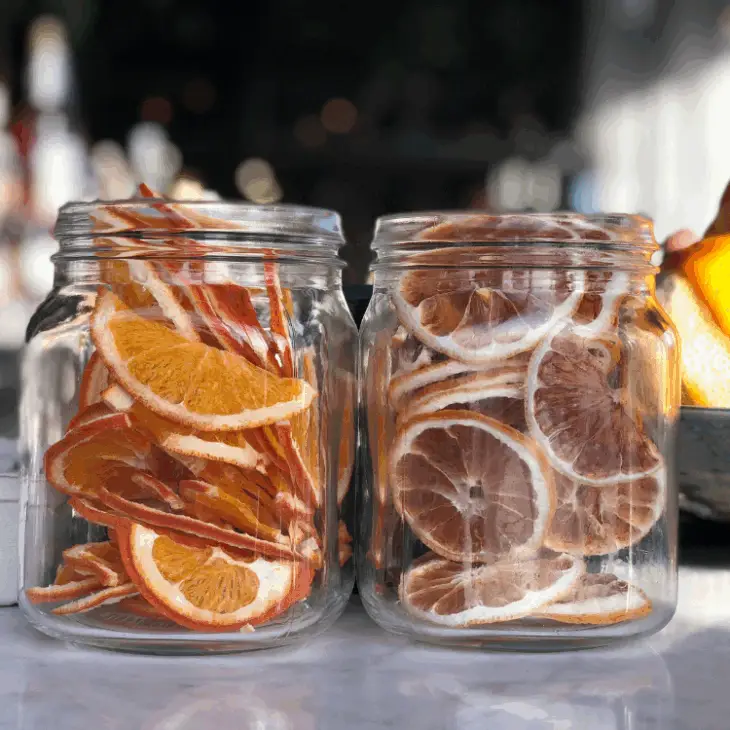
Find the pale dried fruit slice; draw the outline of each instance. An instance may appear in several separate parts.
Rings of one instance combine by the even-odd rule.
[[[53,609],[52,613],[58,615],[69,615],[73,614],[84,613],[99,607],[117,603],[128,597],[133,596],[138,594],[138,590],[134,583],[129,582],[118,586],[106,588]]]
[[[585,275],[585,291],[573,318],[575,323],[582,326],[580,333],[584,336],[591,334],[597,336],[601,333],[614,329],[617,325],[620,306],[628,296],[630,285],[630,277],[628,273],[622,272],[588,271]]]
[[[419,539],[439,555],[454,560],[494,560],[496,556],[529,554],[540,546],[552,513],[554,498],[551,470],[541,453],[530,440],[517,431],[492,419],[470,411],[447,410],[415,417],[398,434],[391,454],[391,483],[394,503]]]
[[[266,622],[282,614],[295,603],[308,595],[311,581],[311,571],[300,564],[258,558],[247,561],[235,559],[217,547],[192,548],[140,524],[133,524],[128,528],[120,530],[120,546],[125,565],[143,597],[169,619],[182,626],[202,631],[233,631],[242,627]]]
[[[67,549],[63,553],[63,559],[65,564],[74,569],[81,572],[87,572],[97,577],[102,586],[109,587],[115,587],[125,582],[126,577],[117,546],[108,541],[91,543],[79,544]]]
[[[474,411],[493,418],[520,431],[526,431],[524,411],[523,386],[525,372],[507,370],[506,372],[496,371],[470,374],[439,382],[426,387],[411,399],[406,407],[399,416],[399,422],[403,423],[418,415],[436,412],[447,408]]]
[[[477,372],[485,376],[490,373],[501,371],[513,370],[517,373],[525,373],[529,359],[529,353],[521,353],[505,361],[496,361],[487,365],[474,365],[452,360],[436,363],[392,378],[388,387],[388,394],[391,404],[397,409],[402,408],[408,401],[410,395],[432,384],[446,381],[465,374]]]
[[[136,426],[149,432],[162,449],[173,454],[225,462],[248,469],[253,469],[263,465],[263,454],[257,451],[250,443],[253,431],[200,432],[158,415],[135,400],[118,385],[113,385],[103,393],[104,403],[118,411],[128,414]]]
[[[32,604],[36,604],[75,600],[88,595],[99,589],[102,585],[96,576],[86,577],[78,576],[78,578],[66,582],[53,584],[45,587],[35,587],[26,589],[26,596]]]
[[[612,574],[583,574],[569,594],[539,612],[538,617],[563,623],[593,625],[608,625],[641,618],[651,613],[652,603],[643,591]]]
[[[503,561],[486,564],[468,564],[451,562],[431,555],[413,565],[403,577],[400,588],[401,601],[409,612],[429,622],[451,627],[464,627],[512,620],[531,615],[567,595],[573,588],[583,572],[583,562],[572,556],[546,552],[533,558],[519,561]]]
[[[526,401],[527,422],[533,436],[543,449],[556,469],[573,479],[600,486],[639,478],[653,473],[662,463],[661,455],[641,426],[641,416],[621,385],[623,348],[618,339],[607,335],[600,339],[582,336],[574,327],[567,326],[551,333],[534,352],[528,370]]]
[[[533,348],[555,324],[571,316],[582,298],[583,273],[571,270],[558,271],[535,269],[514,270],[490,269],[457,269],[432,268],[410,271],[403,276],[398,289],[393,295],[393,301],[401,322],[426,345],[462,362],[480,364],[504,359]],[[448,249],[452,260],[458,260],[460,248]],[[443,254],[443,250],[420,255],[426,263],[433,254]]]
[[[425,345],[403,327],[399,326],[393,335],[391,343],[394,377],[426,367],[438,360],[443,360],[444,356]]]
[[[94,352],[91,356],[83,372],[79,392],[79,412],[86,410],[90,406],[100,402],[102,392],[110,386],[109,372],[99,354]]]
[[[203,431],[231,431],[272,423],[292,415],[308,407],[316,393],[304,380],[280,378],[249,363],[245,358],[201,343],[191,342],[158,322],[145,320],[126,308],[121,301],[110,292],[103,292],[99,296],[91,325],[91,332],[97,348],[115,378],[125,390],[159,415]]]
[[[598,487],[575,481],[559,473],[555,473],[555,481],[557,505],[545,537],[545,545],[555,550],[584,556],[609,554],[634,544],[646,536],[663,513],[665,500],[666,480],[665,469],[660,469],[654,474],[629,481]]]
[[[100,500],[106,506],[132,521],[136,521],[158,528],[177,531],[207,540],[212,543],[220,543],[225,546],[251,551],[257,554],[295,561],[299,556],[284,542],[278,543],[261,539],[251,535],[220,527],[186,515],[165,512],[157,508],[128,500],[101,487],[98,495]],[[120,530],[124,525],[121,523],[115,529]]]

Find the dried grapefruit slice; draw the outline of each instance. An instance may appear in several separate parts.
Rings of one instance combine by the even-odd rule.
[[[575,481],[559,473],[555,474],[557,507],[552,517],[545,539],[546,546],[558,551],[588,556],[609,554],[634,544],[646,536],[663,512],[665,499],[665,470],[661,469],[654,474],[629,481],[598,487]]]
[[[88,407],[101,401],[101,393],[110,386],[109,374],[105,364],[98,353],[94,352],[91,356],[83,372],[80,386],[79,397],[79,412],[87,409]]]
[[[145,320],[130,310],[110,291],[99,294],[91,325],[91,333],[97,348],[115,378],[130,394],[159,415],[203,431],[231,431],[267,424],[292,415],[308,407],[316,393],[305,381],[278,377],[251,364],[244,358],[198,342],[191,342],[158,322]]]
[[[517,431],[481,414],[467,411],[446,410],[416,417],[403,427],[396,438],[391,457],[391,482],[394,504],[421,541],[441,556],[454,560],[494,560],[496,556],[527,554],[539,547],[551,516],[554,502],[551,470],[543,456],[531,441]]]
[[[639,478],[653,473],[661,465],[661,455],[642,429],[640,415],[621,387],[621,345],[617,338],[606,336],[600,339],[582,336],[580,329],[567,326],[555,331],[541,343],[534,353],[528,369],[526,401],[526,416],[531,433],[546,453],[555,468],[573,479],[600,486]]]
[[[115,587],[125,582],[126,577],[117,546],[108,541],[91,543],[79,544],[67,549],[63,553],[64,563],[70,567],[79,571],[87,572],[95,576],[104,587]]]
[[[483,565],[455,563],[432,556],[417,562],[403,577],[400,588],[401,600],[409,612],[429,622],[452,627],[461,627],[507,621],[530,615],[559,600],[571,591],[583,572],[583,562],[572,556],[554,554],[547,552],[531,559],[520,561],[502,561]]]
[[[570,593],[541,611],[538,617],[565,623],[591,625],[608,625],[644,617],[652,611],[652,604],[643,591],[612,574],[583,574]]]
[[[476,373],[436,383],[426,387],[411,400],[399,416],[399,421],[402,423],[418,415],[446,409],[470,410],[495,419],[520,431],[526,431],[523,394],[524,372],[510,370],[502,372],[496,370],[492,373]]]
[[[232,631],[245,626],[263,623],[283,613],[295,603],[308,595],[312,573],[300,564],[256,558],[248,561],[235,559],[217,547],[193,548],[141,524],[133,524],[128,528],[120,529],[119,539],[124,563],[143,597],[169,619],[190,629],[209,631]]]
[[[583,276],[581,272],[566,270],[560,272],[536,269],[512,270],[508,272],[498,269],[475,270],[432,268],[408,272],[402,277],[399,288],[392,296],[400,321],[427,346],[465,363],[484,364],[532,349],[556,323],[570,317],[582,298]],[[453,261],[458,259],[460,248],[448,249]],[[423,253],[422,260],[426,265],[432,255]],[[442,254],[443,250],[430,253]]]
[[[93,593],[61,606],[52,609],[52,613],[58,615],[68,615],[87,612],[96,608],[106,605],[117,603],[126,598],[137,594],[138,590],[134,583],[129,582],[122,585],[106,588]]]

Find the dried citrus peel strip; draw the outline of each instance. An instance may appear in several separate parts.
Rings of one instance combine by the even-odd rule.
[[[124,598],[136,595],[139,591],[134,583],[129,582],[119,586],[106,588],[53,609],[52,613],[58,615],[68,615],[72,614],[83,613],[102,606],[120,602]]]

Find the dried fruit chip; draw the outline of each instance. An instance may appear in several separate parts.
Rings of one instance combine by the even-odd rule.
[[[253,365],[243,358],[204,344],[191,342],[157,322],[145,320],[126,308],[120,300],[108,291],[99,295],[92,321],[91,332],[98,350],[117,381],[132,395],[157,414],[182,424],[205,431],[238,430],[275,422],[309,407],[315,392],[305,381],[288,378],[280,378]]]
[[[554,497],[551,471],[544,458],[531,441],[515,430],[492,419],[469,411],[446,411],[414,417],[399,433],[393,448],[391,460],[391,483],[394,503],[420,540],[441,556],[454,560],[493,560],[498,556],[530,553],[540,546],[553,509]]]
[[[451,562],[432,556],[417,562],[403,577],[400,589],[401,600],[409,612],[429,622],[452,627],[463,627],[512,620],[532,614],[555,602],[570,592],[583,572],[582,562],[573,556],[545,553],[531,559],[520,561],[505,561],[488,564],[469,564]]]

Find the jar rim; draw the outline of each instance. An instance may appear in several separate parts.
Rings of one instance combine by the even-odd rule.
[[[408,244],[466,243],[470,245],[511,244],[528,245],[532,243],[621,244],[628,248],[632,243],[642,249],[647,248],[652,252],[659,248],[654,236],[653,220],[645,216],[619,213],[585,214],[570,212],[536,213],[506,213],[500,214],[476,210],[455,210],[451,211],[425,211],[384,215],[377,219],[372,248],[378,250]]]
[[[229,238],[240,236],[265,235],[295,239],[302,242],[340,247],[344,242],[340,214],[328,209],[286,204],[268,205],[234,201],[188,201],[157,198],[134,198],[119,200],[96,200],[88,202],[70,202],[60,208],[54,232],[58,240],[102,234],[142,235],[153,238],[178,234],[227,234]]]

